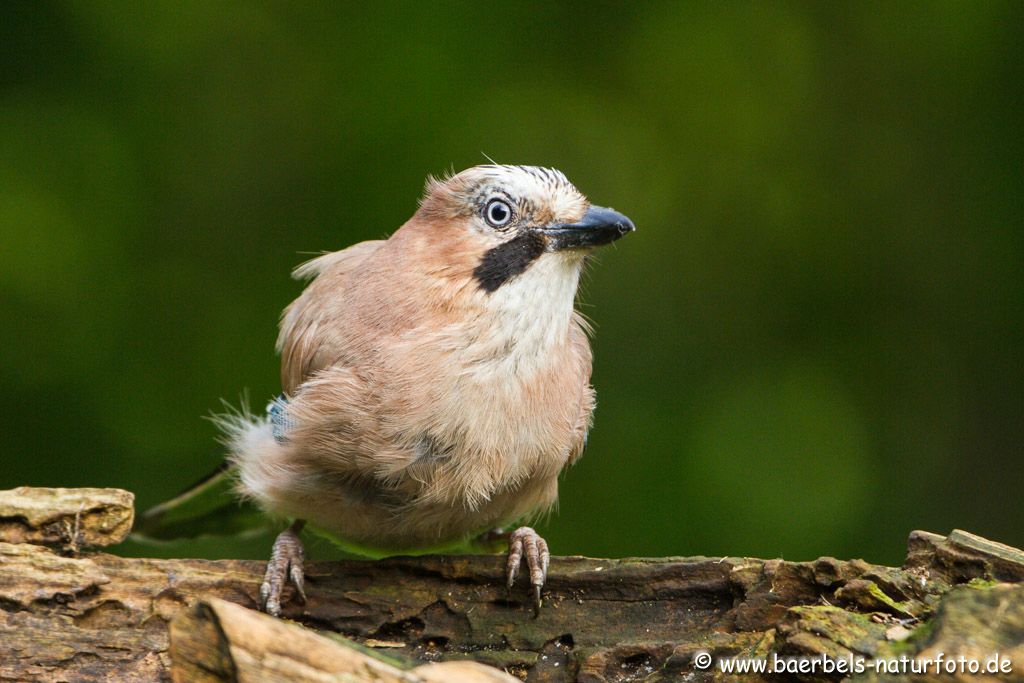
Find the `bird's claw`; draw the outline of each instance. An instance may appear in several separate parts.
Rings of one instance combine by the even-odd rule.
[[[528,567],[533,596],[534,615],[538,616],[542,602],[541,592],[546,579],[550,558],[550,554],[546,541],[541,537],[530,527],[520,527],[511,533],[509,537],[509,548],[506,566],[506,587],[510,592],[519,573],[520,563],[524,558]]]
[[[273,616],[280,616],[282,595],[285,584],[290,581],[295,589],[295,595],[300,603],[305,603],[306,599],[304,588],[304,549],[299,535],[302,525],[297,523],[280,533],[275,540],[272,551],[260,589],[260,609]]]

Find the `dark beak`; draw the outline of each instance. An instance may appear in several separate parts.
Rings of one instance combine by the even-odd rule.
[[[635,226],[629,218],[611,209],[592,205],[581,220],[577,223],[556,225],[539,229],[548,239],[549,249],[555,251],[567,249],[588,248],[608,244],[635,230]]]

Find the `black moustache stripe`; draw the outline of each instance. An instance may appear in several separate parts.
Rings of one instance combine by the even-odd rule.
[[[520,233],[510,240],[487,251],[479,264],[474,270],[474,275],[480,287],[487,292],[494,292],[504,284],[527,269],[531,263],[544,253],[545,245],[543,237],[534,231]]]

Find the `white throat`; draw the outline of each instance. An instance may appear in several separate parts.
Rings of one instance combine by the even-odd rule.
[[[565,342],[574,310],[574,303],[582,267],[583,256],[576,253],[544,253],[523,272],[486,296],[486,315],[491,333],[507,354],[506,360],[520,370],[532,368],[543,362],[552,348]]]

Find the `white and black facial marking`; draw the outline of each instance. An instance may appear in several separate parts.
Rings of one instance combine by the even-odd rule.
[[[488,250],[484,255],[480,263],[474,270],[474,275],[481,289],[487,292],[493,292],[516,276],[522,273],[538,258],[546,251],[545,239],[539,233],[528,231],[522,231],[510,240]]]
[[[490,293],[524,272],[547,250],[547,241],[544,235],[536,230],[543,221],[537,220],[540,213],[555,214],[560,193],[582,199],[578,192],[561,172],[553,169],[526,166],[506,167],[483,167],[493,171],[479,189],[473,203],[486,226],[497,233],[512,236],[486,252],[473,273],[481,289]]]

